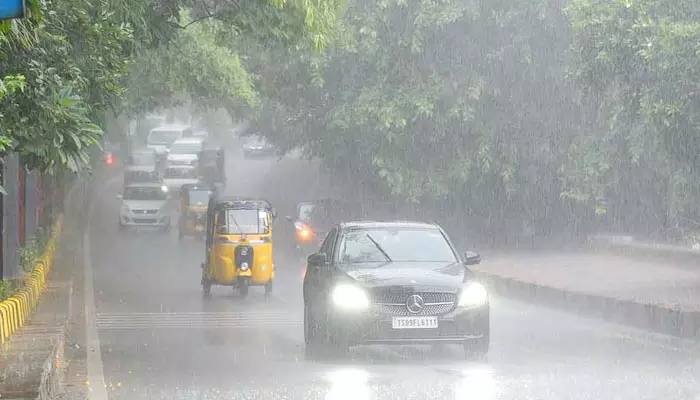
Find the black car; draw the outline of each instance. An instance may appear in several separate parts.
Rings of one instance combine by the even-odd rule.
[[[335,225],[344,220],[350,220],[355,219],[353,209],[358,209],[351,203],[340,199],[326,198],[321,198],[313,201],[309,201],[298,203],[296,209],[296,215],[292,216],[286,216],[285,219],[291,223],[291,229],[293,232],[295,248],[302,254],[307,255],[319,248],[325,236]]]
[[[309,256],[303,287],[304,305],[304,328],[307,356],[314,356],[345,353],[350,346],[376,344],[463,344],[466,357],[483,356],[488,352],[490,340],[490,309],[488,295],[484,286],[477,282],[468,266],[478,264],[481,258],[477,253],[467,252],[461,259],[442,228],[434,224],[415,222],[350,222],[337,225],[328,233],[318,252]]]

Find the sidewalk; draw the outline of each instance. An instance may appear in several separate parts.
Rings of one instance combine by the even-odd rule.
[[[82,218],[79,218],[82,206],[82,193],[78,190],[68,201],[63,221],[63,227],[53,267],[48,276],[48,288],[42,293],[39,303],[28,324],[16,332],[4,346],[0,347],[0,398],[49,400],[59,398],[66,390],[66,373],[77,370],[69,361],[72,351],[73,322],[76,316],[74,308],[79,308],[79,304],[75,299],[75,290],[80,281],[82,262],[81,252],[82,236],[75,234],[82,231]]]
[[[483,264],[476,266],[475,271],[490,286],[492,291],[501,295],[599,317],[620,323],[627,324],[654,331],[685,337],[700,337],[700,254],[681,252],[672,255],[672,250],[631,242],[624,245],[593,246],[590,250],[498,253],[491,256],[485,255]]]

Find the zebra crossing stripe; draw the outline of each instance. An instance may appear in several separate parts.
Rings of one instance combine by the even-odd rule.
[[[301,326],[302,322],[301,316],[284,313],[246,312],[227,313],[223,312],[219,313],[207,312],[183,312],[181,313],[110,313],[98,314],[96,320],[96,327],[100,330],[157,329],[211,329],[216,328],[241,329],[268,326],[293,327]]]

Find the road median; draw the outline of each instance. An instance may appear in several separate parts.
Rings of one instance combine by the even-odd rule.
[[[567,254],[533,254],[513,254],[496,258],[476,267],[475,272],[494,294],[535,304],[602,319],[651,331],[681,337],[700,337],[700,283],[700,279],[687,269],[656,265],[650,261],[643,262],[623,256],[579,253]]]

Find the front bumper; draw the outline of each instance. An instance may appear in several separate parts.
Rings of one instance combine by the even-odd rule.
[[[126,227],[163,227],[170,226],[171,222],[171,217],[167,215],[145,215],[141,214],[137,215],[131,214],[122,214],[119,221],[120,225]]]
[[[438,316],[438,328],[406,329],[393,329],[392,322],[394,317],[402,318],[406,315],[391,315],[380,312],[375,306],[369,311],[363,313],[335,311],[329,312],[327,324],[331,337],[335,337],[350,345],[393,344],[397,345],[443,343],[452,344],[462,344],[488,336],[490,332],[490,313],[489,304],[479,308],[467,309],[458,307],[445,314]]]

